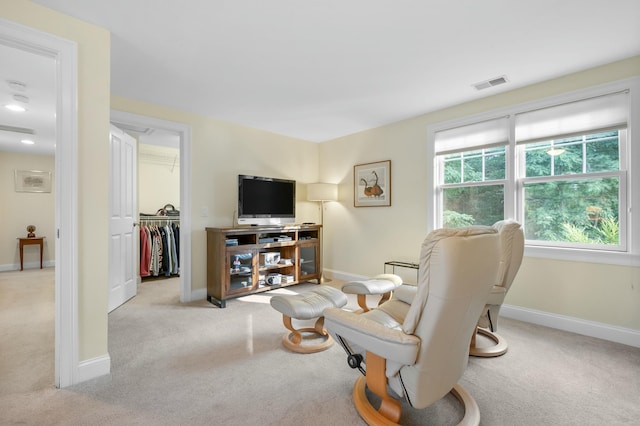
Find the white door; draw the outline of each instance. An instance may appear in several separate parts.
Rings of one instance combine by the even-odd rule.
[[[136,182],[137,148],[135,139],[118,128],[111,126],[110,137],[110,223],[109,230],[110,234],[109,261],[109,287],[108,312],[112,311],[137,294],[137,274],[135,249],[137,238],[137,230],[135,221],[136,205]]]

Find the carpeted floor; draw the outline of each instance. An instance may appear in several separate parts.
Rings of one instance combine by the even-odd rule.
[[[109,351],[112,363],[112,375],[61,390],[53,388],[53,269],[0,273],[0,379],[0,424],[15,425],[206,425],[363,425],[351,401],[352,386],[359,373],[347,367],[345,353],[337,346],[317,354],[302,355],[286,351],[279,342],[285,331],[280,314],[269,306],[269,297],[276,292],[299,292],[315,286],[309,283],[230,301],[224,310],[203,301],[180,305],[178,278],[141,283],[136,297],[109,315]],[[615,425],[636,424],[640,418],[640,349],[502,318],[499,331],[509,341],[509,351],[502,358],[472,358],[461,382],[473,396],[481,409],[482,425]],[[456,400],[450,395],[427,410],[416,410],[404,405],[402,423],[409,425],[455,425],[462,415]],[[348,306],[355,307],[355,299]]]

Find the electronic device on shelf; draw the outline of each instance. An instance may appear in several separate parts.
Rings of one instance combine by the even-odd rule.
[[[291,223],[295,223],[295,206],[296,202],[295,193],[296,181],[292,180],[246,175],[238,175],[238,203],[237,208],[238,214],[237,221],[238,225],[273,225]]]

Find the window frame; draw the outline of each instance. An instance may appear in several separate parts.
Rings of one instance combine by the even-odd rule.
[[[640,213],[634,214],[632,207],[634,203],[640,204],[640,129],[640,114],[640,77],[632,78],[533,101],[428,126],[427,137],[427,163],[432,169],[432,181],[427,186],[427,197],[432,207],[427,210],[427,227],[429,231],[442,226],[443,189],[455,184],[439,185],[440,177],[444,172],[444,161],[440,161],[435,152],[435,140],[437,132],[470,125],[477,122],[494,120],[505,116],[509,116],[509,141],[505,148],[505,179],[477,182],[463,182],[455,186],[466,186],[503,183],[505,192],[504,205],[504,218],[513,218],[522,223],[524,218],[524,183],[541,179],[537,177],[524,178],[517,174],[522,166],[518,153],[526,144],[516,146],[515,133],[515,115],[538,109],[546,108],[622,91],[629,91],[629,115],[625,135],[625,144],[620,137],[620,170],[615,172],[590,173],[585,177],[619,176],[619,206],[620,222],[619,243],[614,250],[609,246],[585,245],[560,246],[546,241],[525,240],[525,256],[562,260],[640,266]],[[557,177],[563,180],[571,180],[571,174]],[[479,149],[475,147],[469,151]]]

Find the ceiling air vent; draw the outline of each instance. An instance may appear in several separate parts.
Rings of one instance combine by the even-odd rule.
[[[481,90],[485,89],[506,83],[508,82],[506,76],[501,76],[495,78],[478,83],[477,83],[473,85],[476,89],[477,90]]]
[[[33,129],[18,127],[6,125],[1,125],[0,123],[0,131],[14,132],[17,133],[29,134],[33,135],[35,134],[35,130]]]

